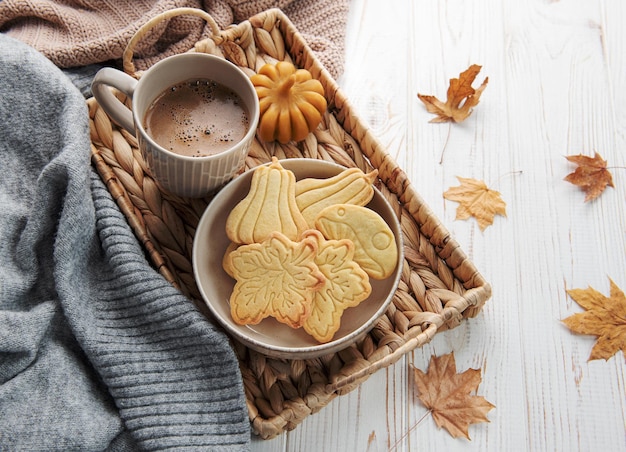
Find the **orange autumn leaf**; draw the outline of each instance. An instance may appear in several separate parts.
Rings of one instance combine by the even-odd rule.
[[[463,178],[456,176],[461,183],[459,187],[451,187],[443,194],[444,198],[457,202],[460,204],[456,212],[456,220],[464,220],[473,216],[478,222],[479,227],[483,232],[485,228],[493,223],[495,215],[499,214],[506,217],[506,203],[502,200],[499,192],[489,189],[483,181],[470,178]]]
[[[477,369],[469,369],[457,375],[454,353],[438,357],[432,356],[426,373],[414,367],[414,376],[419,399],[430,411],[438,427],[446,429],[454,437],[464,437],[470,439],[468,430],[471,423],[488,422],[487,413],[496,407],[481,396],[471,395],[477,390],[481,380],[481,371]]]
[[[579,187],[586,193],[585,202],[590,201],[598,197],[605,189],[608,186],[614,187],[611,174],[607,168],[607,162],[596,152],[593,158],[584,155],[566,156],[567,160],[578,165],[575,171],[563,179]]]
[[[452,121],[458,123],[463,121],[472,113],[472,109],[479,103],[480,96],[486,87],[489,79],[487,77],[477,90],[471,86],[481,69],[481,66],[473,64],[467,70],[461,73],[458,79],[454,78],[450,79],[446,102],[444,103],[434,96],[430,95],[417,94],[418,98],[425,104],[426,111],[438,115],[429,122],[438,123]]]
[[[596,336],[597,340],[591,351],[588,360],[603,359],[607,360],[619,351],[626,357],[626,298],[623,292],[610,278],[610,296],[608,297],[590,287],[586,289],[572,289],[567,291],[571,298],[586,310],[571,316],[561,321],[573,332],[579,334]]]

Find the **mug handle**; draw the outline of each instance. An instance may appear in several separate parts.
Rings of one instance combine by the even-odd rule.
[[[111,91],[110,87],[116,88],[130,98],[132,98],[138,81],[126,73],[112,68],[106,67],[99,70],[94,78],[91,86],[93,95],[100,105],[112,120],[135,136],[135,129],[133,117],[131,110],[122,103]]]

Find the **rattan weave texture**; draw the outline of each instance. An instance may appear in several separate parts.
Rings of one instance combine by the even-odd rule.
[[[177,14],[195,14],[205,18],[211,26],[214,37],[198,42],[190,51],[217,54],[235,63],[250,75],[267,62],[288,61],[307,69],[323,84],[329,107],[321,125],[302,142],[282,144],[255,139],[246,162],[246,169],[268,162],[272,157],[324,159],[349,167],[356,166],[367,172],[376,167],[379,173],[378,187],[394,208],[402,225],[405,257],[401,280],[390,307],[371,332],[358,343],[338,353],[310,360],[280,360],[267,357],[234,342],[243,376],[250,418],[254,432],[266,440],[294,428],[307,416],[320,410],[335,397],[353,390],[373,373],[394,363],[408,352],[427,343],[440,331],[454,327],[478,313],[491,294],[490,286],[411,185],[407,176],[353,111],[348,101],[329,74],[315,57],[289,19],[278,8],[266,11],[221,31],[208,15],[198,10],[180,9],[156,17],[140,31],[130,43],[124,56],[124,70],[137,78],[132,62],[133,46],[153,27]],[[203,211],[210,199],[183,199],[161,191],[147,172],[134,137],[114,124],[92,97],[88,102],[91,130],[92,162],[125,215],[155,268],[170,282],[195,301],[199,309],[208,315],[195,284],[191,263],[191,251],[196,226]]]

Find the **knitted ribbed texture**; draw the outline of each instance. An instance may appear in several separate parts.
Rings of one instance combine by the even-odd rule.
[[[138,242],[99,177],[90,166],[88,117],[83,96],[51,62],[20,42],[0,34],[0,210],[0,437],[0,450],[157,450],[171,448],[179,450],[242,450],[249,449],[250,429],[238,362],[226,336],[202,316],[193,305],[150,267]]]
[[[334,77],[338,77],[343,70],[345,31],[349,0],[104,0],[97,2],[82,0],[5,0],[0,2],[0,30],[35,47],[60,67],[76,67],[120,58],[127,43],[141,25],[161,12],[178,7],[192,7],[207,10],[223,29],[234,22],[240,22],[264,10],[274,7],[282,8],[306,39],[320,60]],[[146,36],[137,48],[135,66],[142,71],[164,57],[190,49],[199,40],[210,36],[209,29],[200,18],[181,16],[173,19]]]

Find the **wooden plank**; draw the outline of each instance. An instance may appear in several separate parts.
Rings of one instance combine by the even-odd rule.
[[[492,0],[434,2],[354,0],[351,7],[347,41],[346,71],[339,81],[356,110],[409,175],[417,189],[493,287],[493,296],[478,317],[436,337],[434,341],[375,375],[353,392],[336,399],[293,431],[271,441],[254,441],[254,451],[339,450],[351,451],[422,450],[471,451],[534,450],[626,450],[626,364],[621,353],[607,361],[587,361],[594,337],[572,335],[560,320],[581,310],[566,293],[566,289],[592,286],[608,296],[609,278],[626,291],[626,171],[612,168],[615,184],[593,203],[583,203],[584,193],[562,179],[575,168],[563,156],[599,151],[611,166],[626,167],[626,37],[625,32],[626,4],[620,0],[577,0],[516,2]],[[455,439],[435,425],[416,398],[411,366],[426,370],[431,356],[454,352],[459,373],[470,367],[481,369],[483,378],[478,393],[497,406],[489,414],[490,422],[470,426],[471,441]],[[462,124],[429,124],[432,117],[415,97],[418,92],[445,98],[448,81],[473,63],[483,65],[475,86],[488,76],[489,84],[472,116]],[[500,192],[507,205],[507,217],[497,217],[493,225],[481,232],[474,220],[455,220],[457,204],[443,199],[443,191],[458,184],[456,176],[478,178]]]

